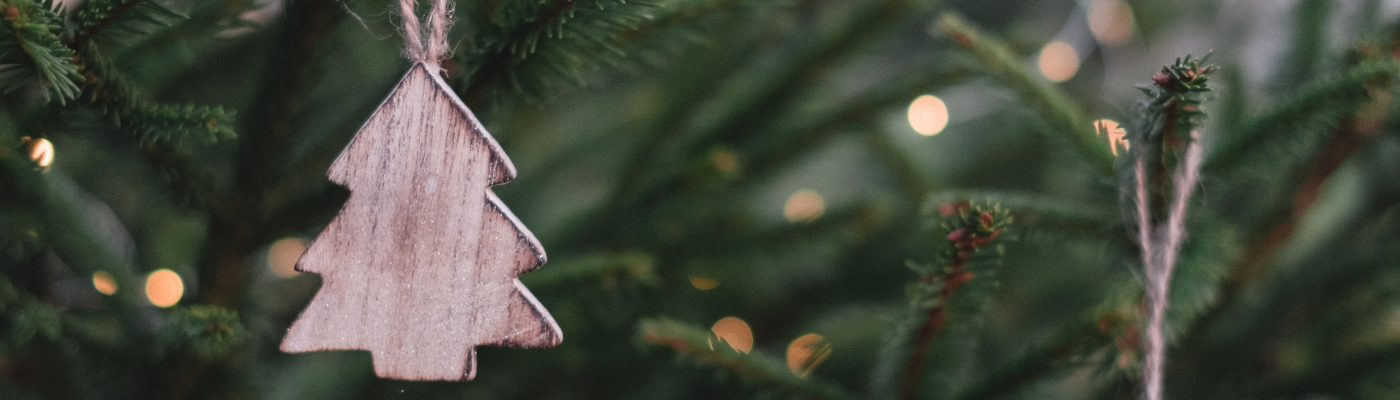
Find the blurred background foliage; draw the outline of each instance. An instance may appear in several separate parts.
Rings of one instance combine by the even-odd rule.
[[[0,399],[790,398],[1129,399],[1138,395],[1141,286],[1138,255],[1123,220],[1112,170],[1124,127],[1139,119],[1139,86],[1178,56],[1210,54],[1217,71],[1205,134],[1207,162],[1171,300],[1167,393],[1172,399],[1393,398],[1400,389],[1400,207],[1400,138],[1391,116],[1399,1],[1325,1],[546,0],[458,1],[447,79],[512,157],[520,177],[494,189],[547,248],[551,262],[521,279],[557,319],[567,338],[557,349],[480,348],[478,379],[460,384],[376,379],[367,352],[279,353],[280,337],[321,283],[290,266],[350,194],[323,178],[328,165],[407,69],[392,2],[376,0],[80,0],[61,4],[0,0],[0,300]]]

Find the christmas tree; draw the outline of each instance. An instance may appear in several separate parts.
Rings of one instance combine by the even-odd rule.
[[[1217,1],[651,0],[458,1],[441,80],[494,136],[520,173],[508,186],[504,166],[460,198],[495,231],[519,232],[490,247],[469,235],[433,234],[431,240],[497,248],[494,281],[530,289],[491,294],[488,301],[547,309],[568,340],[542,350],[561,335],[429,337],[461,326],[436,311],[447,305],[400,301],[396,325],[428,352],[447,351],[471,382],[420,382],[376,377],[376,363],[437,362],[417,354],[388,355],[357,342],[307,348],[359,350],[287,353],[279,349],[295,319],[347,284],[320,234],[338,230],[340,212],[408,201],[429,184],[346,177],[335,161],[415,63],[405,57],[398,4],[376,0],[2,0],[0,9],[0,399],[177,399],[470,398],[1179,399],[1388,398],[1400,389],[1400,301],[1395,264],[1400,246],[1400,149],[1394,95],[1400,40],[1400,8],[1379,0]],[[360,250],[386,261],[415,254],[370,243]],[[417,145],[471,136],[427,129]],[[540,246],[519,246],[533,232]]]

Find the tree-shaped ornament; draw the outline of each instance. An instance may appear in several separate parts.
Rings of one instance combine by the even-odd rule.
[[[375,371],[381,377],[410,380],[471,380],[475,373],[475,346],[486,345],[526,348],[553,347],[562,341],[561,331],[548,313],[518,279],[518,275],[535,269],[545,262],[545,253],[533,235],[488,188],[508,182],[517,174],[508,157],[430,65],[416,63],[335,160],[328,173],[330,180],[352,190],[348,202],[297,263],[297,270],[319,274],[325,283],[288,332],[280,348],[287,352],[358,349],[371,351]]]

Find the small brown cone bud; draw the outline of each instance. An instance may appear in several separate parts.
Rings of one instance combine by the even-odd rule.
[[[1159,72],[1152,78],[1155,83],[1160,86],[1165,87],[1171,84],[1172,76],[1165,72]]]
[[[957,207],[955,203],[950,202],[939,205],[939,212],[941,216],[952,216],[956,211]]]
[[[960,228],[951,232],[947,236],[947,240],[954,242],[962,242],[969,236],[969,232],[967,228]]]

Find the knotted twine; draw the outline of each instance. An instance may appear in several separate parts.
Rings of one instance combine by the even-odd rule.
[[[403,24],[401,28],[405,41],[405,48],[406,54],[411,61],[420,62],[430,67],[437,67],[441,60],[448,57],[449,49],[447,41],[447,33],[450,29],[451,21],[449,15],[451,11],[448,4],[448,0],[433,0],[433,6],[426,23],[421,23],[416,13],[416,0],[399,0],[400,11],[403,19]]]

